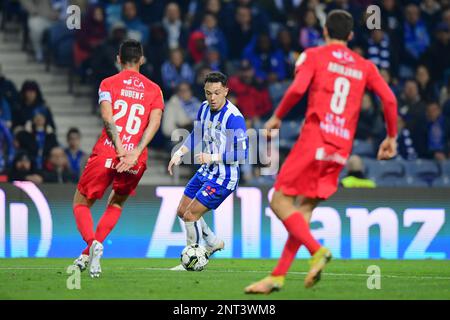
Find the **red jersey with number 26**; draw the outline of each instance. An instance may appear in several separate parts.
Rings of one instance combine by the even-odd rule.
[[[306,118],[302,132],[310,134],[311,139],[319,140],[328,145],[332,145],[345,158],[350,154],[357,125],[361,106],[362,98],[366,88],[372,91],[382,100],[388,135],[394,137],[397,133],[397,103],[394,95],[387,84],[381,76],[373,63],[363,58],[345,46],[338,44],[332,44],[309,49],[302,53],[297,61],[296,74],[294,81],[284,96],[275,114],[282,119],[309,88],[308,103]]]
[[[130,70],[123,70],[117,74],[103,80],[100,85],[99,92],[99,104],[103,101],[107,101],[112,104],[113,112],[113,118],[125,151],[131,151],[138,145],[148,124],[151,111],[155,109],[164,109],[164,104],[162,92],[159,86],[138,72]],[[93,149],[93,154],[114,158],[116,154],[115,148],[103,128],[101,135]],[[147,149],[146,147],[139,158],[139,162],[145,162],[147,158]]]

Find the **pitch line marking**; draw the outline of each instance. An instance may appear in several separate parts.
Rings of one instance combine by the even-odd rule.
[[[381,277],[388,278],[413,279],[426,280],[424,279],[446,280],[450,280],[450,277],[436,276],[416,276],[400,275],[382,274]],[[0,270],[65,270],[65,267],[60,268],[54,267],[23,267],[20,266],[16,267],[0,267]],[[207,272],[226,273],[261,273],[266,274],[271,271],[242,270],[206,270]],[[133,268],[117,267],[112,268],[112,270],[136,270],[159,271],[170,271],[170,268],[137,267]],[[363,277],[367,278],[368,274],[341,273],[336,273],[324,272],[323,274],[328,276],[345,277]],[[293,271],[288,274],[295,275],[306,275],[308,272],[301,272]]]

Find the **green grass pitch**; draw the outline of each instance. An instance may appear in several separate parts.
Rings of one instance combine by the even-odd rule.
[[[307,260],[295,260],[283,290],[267,296],[244,295],[243,287],[267,275],[277,261],[270,260],[212,259],[206,270],[199,272],[176,272],[167,270],[179,262],[175,259],[102,259],[103,274],[99,279],[91,279],[86,271],[81,274],[81,289],[68,290],[66,286],[67,279],[70,275],[65,272],[73,260],[69,259],[0,259],[0,299],[180,299],[450,299],[450,261],[350,260],[336,260],[331,262],[325,271],[319,284],[311,289],[304,289],[303,282],[307,269]],[[368,290],[366,268],[371,265],[378,265],[381,270],[381,289]]]

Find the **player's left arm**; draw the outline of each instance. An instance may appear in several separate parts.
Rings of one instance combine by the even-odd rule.
[[[119,164],[116,169],[120,173],[128,170],[136,164],[139,157],[148,145],[152,140],[159,129],[161,122],[163,112],[164,104],[163,100],[162,95],[156,97],[155,101],[152,105],[153,110],[150,112],[148,124],[142,136],[140,141],[136,147],[131,151],[126,154],[121,160]]]
[[[380,74],[377,68],[374,64],[370,63],[367,80],[367,88],[375,93],[381,100],[383,108],[383,112],[386,124],[387,136],[381,144],[378,153],[377,158],[380,160],[386,160],[394,157],[397,152],[397,133],[398,135],[397,120],[398,115],[397,106],[397,100],[394,94]]]

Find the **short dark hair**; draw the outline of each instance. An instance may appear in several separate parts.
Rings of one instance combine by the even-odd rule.
[[[328,31],[330,38],[343,41],[348,41],[348,38],[353,29],[354,21],[352,15],[348,12],[344,10],[332,10],[328,15],[326,21],[326,27]]]
[[[67,132],[66,137],[68,140],[70,136],[70,135],[75,134],[79,135],[80,137],[81,135],[81,133],[79,129],[75,127],[70,128]]]
[[[228,79],[226,75],[220,72],[216,71],[215,72],[211,72],[206,75],[204,82],[204,84],[209,83],[215,83],[220,82],[225,88],[227,85],[227,83]]]
[[[123,42],[120,46],[119,52],[119,56],[122,64],[126,64],[129,63],[134,64],[138,63],[140,59],[143,55],[143,48],[140,42],[136,40],[130,39],[128,39]]]

